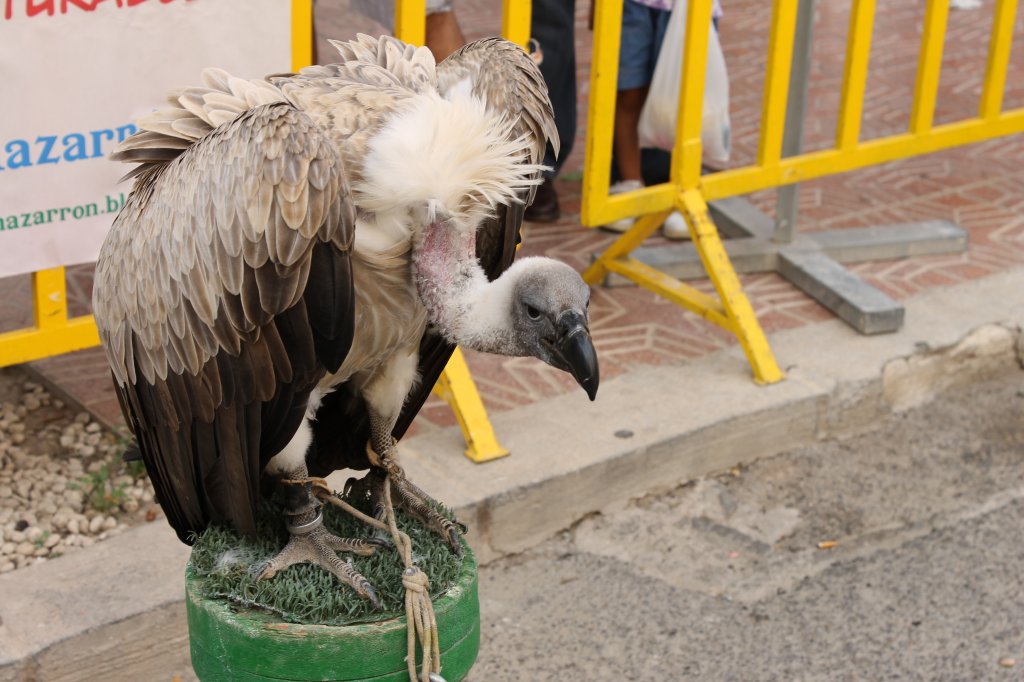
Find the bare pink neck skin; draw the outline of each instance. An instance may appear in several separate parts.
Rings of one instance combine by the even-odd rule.
[[[419,246],[414,248],[413,259],[414,277],[419,295],[428,312],[429,320],[447,340],[479,351],[507,353],[502,347],[507,341],[507,332],[486,311],[503,305],[501,301],[490,301],[495,297],[501,297],[503,287],[488,282],[475,255],[475,231],[464,232],[444,222],[432,222],[424,231]]]

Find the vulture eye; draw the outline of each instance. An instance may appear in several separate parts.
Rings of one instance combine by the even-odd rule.
[[[526,304],[526,310],[528,317],[532,320],[539,320],[541,316],[541,312],[539,310],[528,304]]]

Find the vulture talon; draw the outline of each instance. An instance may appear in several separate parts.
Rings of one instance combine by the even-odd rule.
[[[450,520],[437,510],[442,506],[416,485],[410,482],[403,474],[392,478],[394,501],[396,507],[400,507],[421,521],[427,528],[447,541],[453,553],[457,556],[462,556],[461,535],[468,530],[466,526],[456,520]]]
[[[387,546],[378,539],[357,539],[341,538],[332,534],[321,525],[303,534],[293,534],[284,548],[275,556],[253,567],[252,571],[257,581],[271,579],[281,571],[296,564],[309,563],[317,565],[337,577],[339,581],[351,587],[362,597],[369,600],[379,610],[381,605],[375,591],[370,583],[346,561],[342,561],[336,554],[341,551],[367,556],[372,555],[378,547]]]

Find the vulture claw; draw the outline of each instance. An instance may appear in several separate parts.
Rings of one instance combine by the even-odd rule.
[[[347,552],[365,556],[372,555],[379,547],[391,547],[391,543],[376,538],[364,539],[341,538],[332,534],[321,525],[301,534],[293,533],[285,547],[276,555],[253,566],[251,572],[257,581],[273,578],[279,572],[295,564],[306,563],[315,564],[337,577],[339,581],[351,587],[362,597],[370,601],[378,611],[381,607],[381,603],[374,589],[367,579],[354,569],[350,563],[342,560],[338,557],[337,552]]]
[[[450,519],[440,511],[443,507],[424,491],[407,479],[401,469],[397,467],[397,472],[390,475],[392,489],[392,501],[396,509],[400,508],[416,518],[434,533],[440,536],[448,543],[451,550],[455,555],[461,557],[463,553],[461,537],[468,530],[467,526],[454,519]],[[371,487],[370,496],[375,503],[374,512],[379,521],[384,518],[383,495],[384,475],[380,475],[380,470],[374,470],[362,480],[368,481]]]

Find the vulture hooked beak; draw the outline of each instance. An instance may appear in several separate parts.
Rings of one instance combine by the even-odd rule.
[[[574,310],[563,311],[556,321],[556,337],[553,342],[547,343],[552,354],[553,364],[558,368],[570,373],[587,394],[591,401],[595,400],[599,383],[599,369],[597,357],[584,315]]]

